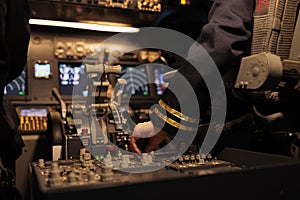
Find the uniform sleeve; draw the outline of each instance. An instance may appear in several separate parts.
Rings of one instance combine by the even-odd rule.
[[[151,111],[151,119],[156,127],[163,127],[163,130],[169,133],[175,133],[179,129],[186,131],[192,131],[198,127],[199,120],[195,120],[200,117],[197,112],[199,107],[200,116],[205,115],[208,110],[211,101],[207,87],[203,78],[203,74],[200,75],[197,70],[190,63],[193,61],[202,60],[203,64],[206,59],[212,59],[223,79],[229,74],[233,75],[237,72],[240,60],[244,56],[249,55],[250,51],[252,23],[254,7],[255,3],[254,0],[215,0],[208,15],[209,22],[203,27],[200,35],[195,44],[192,45],[187,56],[186,61],[182,63],[178,71],[174,76],[164,94],[157,105],[155,105]],[[193,89],[198,100],[198,104],[190,106],[188,109],[182,109],[183,104],[190,104],[192,101],[188,86],[180,83],[181,75],[187,80]],[[205,55],[199,55],[192,50],[200,44],[209,55],[209,58]],[[179,92],[174,92],[169,88],[177,88]]]

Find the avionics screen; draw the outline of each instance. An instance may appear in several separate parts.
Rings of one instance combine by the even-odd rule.
[[[58,62],[59,71],[60,91],[61,95],[66,96],[74,95],[79,96],[85,96],[86,92],[87,78],[85,73],[84,66],[82,63],[70,62],[60,62],[59,64]]]
[[[20,111],[20,116],[35,116],[46,117],[48,112],[47,108],[21,108]]]
[[[126,83],[123,87],[122,97],[126,98],[132,96],[149,96],[149,86],[148,75],[147,71],[146,66],[140,65],[142,66],[133,67],[125,66],[127,67],[122,66],[122,73],[120,77],[120,78],[125,79],[127,83]]]
[[[47,79],[50,78],[51,74],[52,74],[51,71],[51,67],[50,63],[38,63],[38,62],[34,64],[34,77],[37,78],[43,78]]]
[[[26,73],[26,69],[24,69],[20,76],[12,81],[5,87],[4,91],[4,95],[9,96],[23,96],[27,95],[27,84]]]
[[[165,67],[162,65],[158,65],[156,66],[152,66],[151,68],[153,75],[155,85],[155,89],[156,95],[162,95],[165,89],[168,85],[168,84],[169,83],[165,82],[164,77],[165,73],[174,70],[169,67]]]

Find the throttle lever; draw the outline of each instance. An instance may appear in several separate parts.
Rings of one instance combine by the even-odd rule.
[[[53,88],[52,91],[53,96],[60,102],[61,110],[61,115],[63,119],[66,119],[67,111],[67,107],[65,102],[61,96],[57,88]]]

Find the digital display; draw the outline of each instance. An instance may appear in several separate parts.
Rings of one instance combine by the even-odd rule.
[[[155,86],[156,95],[162,95],[164,91],[168,85],[168,84],[169,83],[165,82],[164,77],[165,73],[166,73],[172,70],[172,69],[168,67],[159,66],[156,66],[152,67],[153,74]]]
[[[74,95],[85,96],[86,92],[87,78],[85,73],[84,64],[82,63],[74,63],[72,62],[68,63],[64,63],[60,62],[59,64],[58,62],[59,70],[60,90],[61,95]]]
[[[130,97],[131,95],[138,96],[148,96],[149,94],[149,84],[148,79],[147,70],[145,66],[138,66],[136,67],[122,67],[122,73],[120,78],[125,79],[127,83],[127,84],[123,86],[122,98],[123,97]]]
[[[6,86],[4,89],[4,95],[7,96],[23,96],[27,95],[27,88],[26,69],[24,69],[20,76],[12,81],[8,84]]]
[[[34,66],[34,77],[37,78],[46,78],[46,79],[50,78],[52,73],[51,72],[51,67],[50,63],[35,63]]]
[[[46,117],[48,112],[49,111],[45,108],[24,108],[20,109],[20,116],[33,116]]]

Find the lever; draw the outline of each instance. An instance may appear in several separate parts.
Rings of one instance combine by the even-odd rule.
[[[61,115],[64,120],[66,118],[67,110],[66,104],[62,98],[57,88],[53,88],[52,91],[53,96],[57,99],[58,102],[59,100],[61,107]]]

